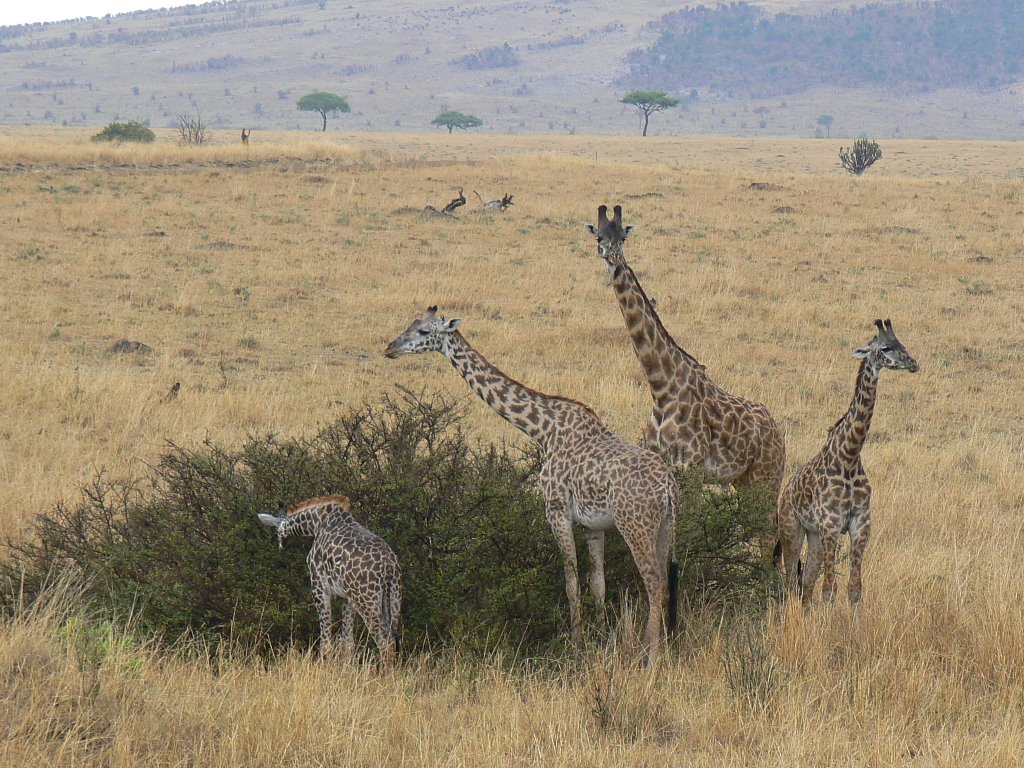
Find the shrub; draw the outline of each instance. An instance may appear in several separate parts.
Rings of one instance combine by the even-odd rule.
[[[341,491],[354,500],[356,518],[388,540],[403,565],[403,647],[421,647],[454,642],[473,649],[503,645],[529,654],[554,650],[568,622],[561,558],[543,514],[544,503],[536,489],[540,455],[505,444],[485,445],[472,441],[459,424],[463,407],[442,397],[401,391],[378,404],[353,408],[309,439],[280,440],[272,436],[253,437],[233,452],[208,442],[192,450],[172,446],[145,478],[119,483],[97,475],[74,506],[62,503],[37,519],[31,539],[8,543],[10,558],[0,566],[7,606],[41,592],[49,575],[69,571],[81,576],[92,605],[116,619],[131,614],[138,629],[172,638],[186,632],[231,639],[253,649],[312,643],[318,633],[304,561],[309,542],[277,548],[275,541],[254,515],[315,496]],[[750,593],[762,598],[771,573],[759,560],[752,544],[763,533],[765,516],[741,494],[703,495],[698,473],[680,474],[682,497],[678,547],[686,592],[705,601],[732,601]],[[614,606],[629,592],[633,603],[643,598],[642,584],[622,539],[612,533],[605,553],[609,604]],[[581,568],[586,568],[585,548],[580,540]]]
[[[517,52],[506,42],[501,46],[497,46],[484,49],[476,53],[465,55],[449,63],[467,70],[479,70],[514,67],[518,66],[521,60]]]
[[[856,139],[851,150],[840,148],[839,155],[841,163],[848,172],[857,175],[861,175],[883,155],[877,142],[866,139]]]
[[[137,121],[128,122],[114,122],[109,124],[98,133],[91,137],[91,141],[135,142],[144,143],[155,142],[156,135],[147,125]]]

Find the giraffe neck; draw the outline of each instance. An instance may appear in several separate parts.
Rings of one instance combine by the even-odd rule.
[[[662,324],[660,318],[642,288],[634,272],[623,259],[610,266],[612,284],[628,331],[650,387],[653,399],[658,403],[666,394],[677,394],[678,388],[689,386],[701,369],[700,364],[677,344]]]
[[[848,462],[855,461],[859,456],[865,442],[870,426],[877,395],[877,387],[881,366],[874,362],[869,357],[863,359],[859,369],[853,398],[848,410],[836,423],[832,429],[832,444],[834,453],[841,459]]]
[[[329,502],[317,503],[287,514],[282,525],[282,534],[290,536],[306,536],[313,537],[324,524],[329,516],[333,514],[351,516],[337,503],[330,501]]]
[[[442,352],[478,396],[502,418],[534,440],[544,445],[554,432],[558,415],[566,406],[587,407],[568,399],[549,396],[531,389],[506,375],[488,361],[472,347],[458,331],[446,336]]]

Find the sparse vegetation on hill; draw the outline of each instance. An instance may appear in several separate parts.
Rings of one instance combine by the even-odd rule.
[[[1019,80],[1024,72],[1024,17],[1019,0],[940,0],[936,2],[882,3],[812,15],[772,14],[744,2],[689,8],[665,15],[660,25],[664,28],[654,47],[630,55],[628,83],[649,84],[669,90],[698,87],[745,97],[763,97],[793,93],[823,85],[856,84],[915,89],[930,89],[961,86],[990,88]]]
[[[514,67],[521,62],[518,54],[507,42],[501,46],[490,47],[473,54],[468,54],[453,61],[452,64],[468,70],[481,70]]]

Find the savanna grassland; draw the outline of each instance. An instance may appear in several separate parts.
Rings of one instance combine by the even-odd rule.
[[[465,337],[499,367],[535,388],[587,401],[620,433],[637,439],[650,402],[602,264],[583,225],[596,219],[596,205],[621,203],[636,231],[626,250],[670,332],[724,387],[766,403],[786,430],[791,467],[811,457],[849,401],[857,367],[849,352],[871,339],[873,319],[889,317],[922,371],[885,375],[864,461],[875,488],[875,526],[866,564],[864,607],[776,608],[740,632],[694,615],[655,672],[642,671],[605,646],[541,666],[509,658],[413,657],[396,673],[315,661],[296,651],[266,664],[225,649],[211,656],[128,640],[117,627],[93,643],[74,642],[76,601],[61,592],[0,625],[0,764],[26,766],[475,765],[830,765],[1010,766],[1024,761],[1024,558],[1022,264],[1024,253],[1024,155],[1016,143],[884,142],[884,158],[861,179],[840,171],[836,141],[260,134],[246,151],[224,137],[201,149],[179,148],[167,132],[150,147],[96,147],[82,131],[0,132],[0,198],[4,212],[0,306],[0,537],[29,536],[33,519],[97,474],[139,474],[170,442],[234,444],[253,434],[305,435],[349,405],[376,399],[397,385],[468,395],[465,385],[438,355],[385,361],[383,347],[430,303],[463,320]],[[487,440],[519,437],[475,399],[466,418]],[[424,205],[443,206],[462,186],[470,200],[455,220],[421,216]],[[504,214],[483,212],[472,190],[488,199],[512,192],[516,204]],[[143,342],[151,353],[111,354],[120,338]]]

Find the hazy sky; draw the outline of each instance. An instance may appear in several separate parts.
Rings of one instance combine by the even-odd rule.
[[[54,21],[91,16],[100,17],[135,10],[168,7],[187,4],[188,0],[177,2],[173,0],[27,0],[3,0],[0,4],[0,26],[35,22]],[[198,4],[201,0],[190,0]]]

